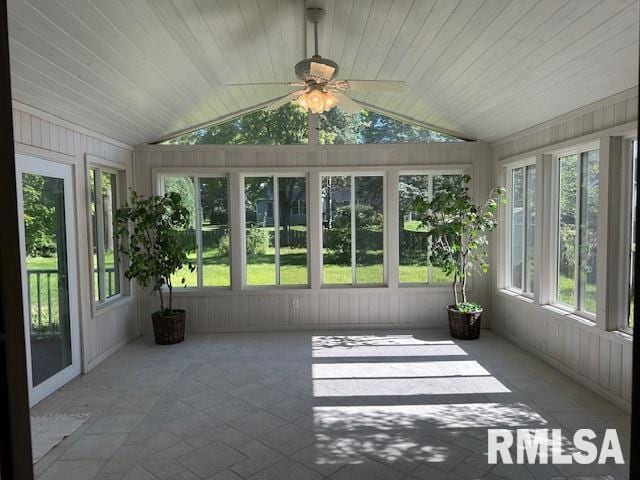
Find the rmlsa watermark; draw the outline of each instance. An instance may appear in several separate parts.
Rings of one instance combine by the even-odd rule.
[[[599,442],[595,432],[590,429],[578,429],[573,436],[572,445],[566,443],[563,451],[563,437],[561,429],[518,429],[514,430],[502,429],[488,429],[488,464],[495,464],[499,463],[508,464],[567,464],[576,463],[581,464],[606,463],[608,459],[612,459],[617,464],[624,464],[624,459],[616,429],[607,429]],[[515,460],[512,455],[513,447],[515,451]]]

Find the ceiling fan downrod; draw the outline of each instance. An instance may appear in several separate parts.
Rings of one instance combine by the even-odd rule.
[[[315,48],[314,52],[314,56],[317,57],[319,56],[319,45],[318,26],[320,22],[326,15],[326,11],[321,8],[308,8],[306,12],[307,14],[307,20],[313,24],[314,28],[314,44]]]

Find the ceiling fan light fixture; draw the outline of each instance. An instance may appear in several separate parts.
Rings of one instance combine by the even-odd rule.
[[[313,113],[319,114],[329,110],[336,106],[339,100],[336,96],[329,92],[325,92],[319,89],[314,89],[309,92],[301,95],[297,98],[296,103],[303,108],[309,110]]]

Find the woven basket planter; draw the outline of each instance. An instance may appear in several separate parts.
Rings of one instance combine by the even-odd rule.
[[[472,313],[458,312],[451,304],[447,309],[448,313],[450,333],[453,338],[464,340],[473,340],[479,338],[481,325],[482,310]]]
[[[152,316],[153,329],[156,343],[162,345],[167,345],[176,344],[184,341],[186,317],[186,310],[174,310],[171,315],[164,315],[159,311],[153,313]]]

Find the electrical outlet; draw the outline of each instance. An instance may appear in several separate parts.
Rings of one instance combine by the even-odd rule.
[[[559,337],[560,335],[560,330],[559,325],[554,325],[554,332],[556,337]]]

